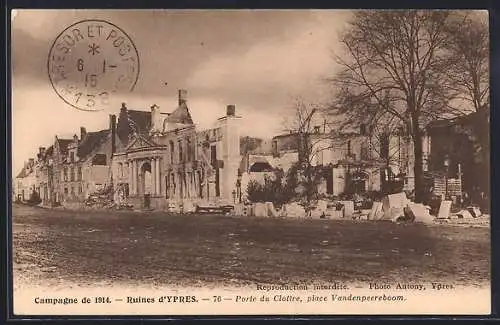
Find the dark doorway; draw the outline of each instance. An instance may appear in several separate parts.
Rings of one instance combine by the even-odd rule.
[[[150,194],[145,194],[144,197],[144,209],[150,209],[151,203]]]
[[[216,197],[220,197],[220,171],[218,167],[218,165],[215,170],[215,183]]]
[[[170,184],[169,183],[169,175],[166,175],[165,178],[166,192],[165,190],[166,194],[166,199],[169,199]]]
[[[327,188],[327,194],[333,194],[333,169],[330,168],[325,171],[326,186]]]
[[[215,145],[211,146],[211,153],[210,160],[212,167],[216,168],[217,166],[217,150]]]
[[[202,176],[200,171],[197,172],[198,175],[199,195],[200,198],[203,198],[203,189],[202,180]]]

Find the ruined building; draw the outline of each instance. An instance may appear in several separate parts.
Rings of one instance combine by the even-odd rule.
[[[217,119],[215,127],[207,130],[197,130],[188,108],[186,90],[179,90],[178,106],[170,112],[163,112],[159,106],[153,105],[149,111],[132,109],[123,104],[118,115],[109,115],[109,128],[95,132],[87,132],[86,127],[81,127],[79,136],[75,134],[72,139],[63,139],[55,136],[54,142],[48,149],[40,147],[36,160],[31,161],[15,179],[14,196],[26,200],[29,191],[35,190],[41,197],[43,204],[50,205],[81,203],[94,193],[108,189],[115,192],[117,196],[137,208],[151,208],[164,209],[173,203],[177,205],[187,201],[199,204],[214,202],[223,204],[232,202],[237,183],[238,171],[240,160],[240,144],[239,123],[241,118],[236,116],[235,105],[228,105],[226,115]]]
[[[236,184],[240,159],[239,128],[240,117],[236,116],[234,105],[227,105],[227,114],[217,120],[215,128],[201,131],[197,130],[189,111],[185,90],[179,90],[178,105],[171,113],[162,112],[160,107],[153,105],[149,111],[141,111],[128,108],[123,104],[116,123],[112,128],[112,175],[115,183],[129,203],[139,207],[163,209],[172,203],[177,204],[184,201],[201,204],[209,202],[232,202],[232,194],[236,189]]]

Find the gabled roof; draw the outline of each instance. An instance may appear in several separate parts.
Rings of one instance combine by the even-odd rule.
[[[52,145],[46,150],[45,155],[45,157],[48,157],[52,155],[53,153],[54,146]]]
[[[15,177],[18,178],[23,178],[29,175],[27,172],[26,168],[23,167],[19,174]]]
[[[78,146],[77,151],[77,155],[80,159],[84,159],[95,149],[105,141],[110,131],[111,130],[107,129],[96,132],[87,132],[87,133]]]
[[[73,141],[73,139],[59,139],[59,138],[57,139],[59,146],[60,150],[63,155],[66,155],[68,152],[68,147]]]
[[[474,112],[469,114],[456,117],[449,119],[445,119],[435,120],[430,122],[427,127],[428,129],[437,128],[443,128],[450,127],[458,125],[466,125],[470,123],[473,123],[474,119],[480,114],[478,112]]]
[[[132,110],[128,109],[127,111],[128,113],[129,121],[131,121],[132,127],[133,128],[139,133],[148,133],[151,127],[151,112],[146,111]]]
[[[139,148],[156,147],[159,145],[153,141],[149,138],[140,134],[134,134],[132,138],[127,147],[126,151],[133,149]]]
[[[192,124],[194,124],[188,108],[185,102],[182,102],[166,119],[166,121],[170,123]]]

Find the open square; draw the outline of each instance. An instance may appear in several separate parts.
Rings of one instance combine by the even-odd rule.
[[[415,282],[419,283],[435,281],[463,285],[477,285],[490,283],[490,229],[485,228],[361,221],[269,219],[200,215],[177,215],[162,213],[116,212],[79,212],[36,208],[14,205],[13,218],[13,253],[15,288],[24,285],[70,283],[83,286],[98,283],[118,284],[177,285],[196,286],[321,283]]]

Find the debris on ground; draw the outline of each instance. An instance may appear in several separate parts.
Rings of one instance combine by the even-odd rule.
[[[318,201],[312,204],[309,208],[308,215],[310,218],[317,219],[323,219],[327,218],[328,211],[328,205],[326,201],[324,200],[318,200]]]
[[[402,222],[411,222],[429,224],[449,223],[472,224],[477,225],[489,224],[489,217],[478,219],[482,214],[479,208],[475,206],[471,206],[461,209],[457,207],[452,207],[452,201],[444,200],[440,202],[436,205],[433,212],[430,206],[413,202],[404,191],[376,198],[369,202],[371,207],[365,204],[362,208],[356,208],[356,200],[338,200],[328,197],[309,202],[293,202],[284,204],[280,207],[276,208],[272,202],[259,202],[251,204],[237,204],[231,214],[238,216],[249,216],[279,218],[300,218],[323,219],[381,221]],[[477,222],[461,222],[465,220],[473,220],[478,218]]]
[[[381,218],[383,214],[382,207],[383,209],[383,204],[380,202],[374,202],[372,208],[369,213],[367,219],[372,220],[376,220]]]
[[[185,213],[194,213],[196,210],[196,205],[192,202],[188,200],[186,201],[184,201],[182,207],[182,212]]]
[[[482,213],[479,207],[475,206],[471,206],[467,207],[467,209],[471,214],[474,218],[476,218],[482,216]]]
[[[253,207],[254,212],[255,213],[253,213],[255,217],[267,217],[267,209],[265,203],[259,202],[255,203],[254,204],[254,209]]]
[[[473,217],[471,213],[468,210],[464,209],[455,214],[460,219],[472,219]]]
[[[429,223],[427,224],[433,223],[434,218],[430,213],[428,208],[427,207],[420,203],[416,203],[410,202],[407,207],[408,209],[408,213],[415,223],[416,222]]]
[[[299,204],[297,202],[293,202],[291,203],[283,205],[286,212],[286,216],[290,218],[304,218],[306,214],[304,207]]]
[[[267,216],[270,217],[274,217],[272,218],[278,217],[278,213],[275,208],[273,202],[267,202],[265,203],[267,211]]]
[[[355,211],[354,208],[354,201],[340,201],[340,202],[343,206],[343,216],[344,218],[348,218],[353,216]]]
[[[84,203],[86,207],[93,208],[111,208],[116,206],[115,199],[115,193],[114,189],[112,185],[105,187],[102,189],[89,194],[89,196],[85,199]]]
[[[439,210],[437,217],[438,219],[449,218],[451,210],[451,207],[452,201],[448,200],[443,200],[440,205]]]
[[[391,194],[387,195],[382,199],[383,211],[387,212],[385,218],[389,218],[391,214],[390,211],[394,208],[400,209],[402,210],[407,205],[409,201],[405,193],[404,192],[400,192],[400,193]]]

